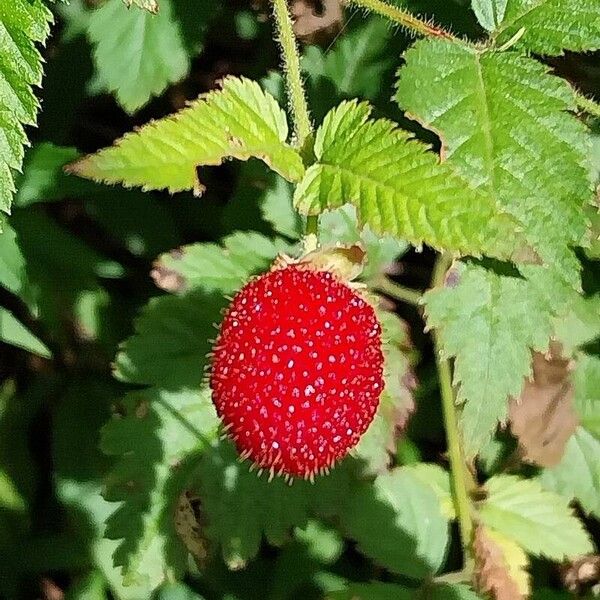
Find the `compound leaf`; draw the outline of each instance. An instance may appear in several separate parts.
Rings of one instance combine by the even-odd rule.
[[[418,245],[425,243],[438,248],[474,254],[488,253],[497,256],[510,256],[514,249],[514,233],[506,240],[507,231],[515,231],[511,220],[497,214],[495,208],[486,196],[475,191],[446,164],[439,164],[437,156],[386,119],[370,120],[371,107],[367,104],[348,101],[341,104],[327,115],[316,135],[315,145],[316,163],[308,169],[295,191],[295,204],[301,212],[309,215],[318,214],[324,210],[338,208],[349,202],[355,206],[360,224],[369,224],[374,233],[396,235]]]
[[[582,124],[566,112],[575,109],[574,94],[565,81],[548,74],[547,68],[532,59],[510,52],[483,51],[450,41],[427,40],[416,43],[406,54],[406,66],[401,70],[396,99],[408,114],[441,136],[445,157],[483,193],[492,198],[500,211],[505,211],[517,220],[528,242],[545,263],[555,268],[575,287],[579,286],[579,263],[569,246],[582,243],[588,224],[583,208],[592,198],[588,164],[589,136]]]
[[[258,84],[248,79],[229,77],[224,80],[222,89],[208,93],[185,109],[169,117],[149,123],[138,131],[126,135],[112,146],[71,164],[69,171],[78,175],[107,183],[123,183],[126,187],[141,186],[144,190],[167,189],[171,192],[193,189],[200,194],[203,188],[197,178],[196,167],[200,165],[217,165],[229,157],[245,160],[256,156],[288,180],[296,180],[301,177],[304,169],[299,154],[286,143],[288,128],[285,114],[273,97],[262,91]]]
[[[14,173],[21,170],[25,147],[28,143],[24,125],[35,125],[39,102],[35,96],[32,87],[41,85],[42,76],[42,58],[35,44],[44,44],[49,34],[49,26],[53,16],[40,0],[11,0],[0,4],[0,210],[9,214],[13,194],[15,190]]]
[[[538,481],[522,479],[516,476],[498,475],[491,478],[486,484],[488,495],[480,508],[481,521],[487,526],[513,540],[529,553],[558,561],[593,552],[594,548],[580,521],[575,517],[566,500],[555,494],[544,490]]]

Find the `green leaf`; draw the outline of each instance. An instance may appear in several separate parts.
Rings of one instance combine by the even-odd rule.
[[[220,442],[203,454],[198,472],[197,487],[206,521],[204,532],[208,538],[220,546],[224,559],[231,569],[240,569],[259,552],[263,536],[271,545],[282,546],[289,538],[293,528],[306,526],[311,511],[329,516],[338,512],[341,504],[351,493],[349,467],[340,465],[329,476],[317,478],[314,484],[304,480],[294,481],[293,485],[288,485],[283,478],[277,477],[271,481],[250,470],[247,462],[240,462],[238,454],[230,442]]]
[[[93,56],[96,69],[96,88],[115,93],[117,101],[127,112],[132,113],[142,107],[154,96],[160,95],[167,86],[184,78],[190,69],[190,62],[178,24],[172,16],[171,0],[162,0],[160,11],[155,15],[143,10],[127,10],[121,0],[108,0],[103,6],[92,13],[88,21],[87,35],[94,48]]]
[[[377,563],[393,572],[420,579],[437,572],[444,562],[448,540],[448,521],[441,513],[439,501],[432,489],[407,470],[397,469],[378,476],[373,485],[363,485],[354,492],[341,516],[342,527],[358,544],[361,551]]]
[[[490,197],[501,212],[507,212],[518,221],[528,242],[545,263],[554,267],[575,287],[579,287],[579,263],[569,246],[582,243],[587,225],[583,207],[592,200],[589,164],[589,136],[584,126],[566,111],[575,110],[574,94],[566,82],[549,74],[546,67],[529,58],[512,53],[481,50],[444,40],[424,40],[416,43],[406,54],[406,66],[401,69],[396,99],[407,112],[425,126],[440,135],[448,162],[453,165],[484,194]]]
[[[415,596],[415,590],[408,589],[395,584],[376,582],[370,583],[353,583],[349,585],[343,590],[328,594],[327,600],[412,600]]]
[[[52,355],[49,349],[18,320],[11,312],[0,306],[0,341],[10,344],[49,359]]]
[[[416,598],[420,600],[479,600],[482,599],[465,585],[457,584],[428,585],[420,590],[409,589],[396,584],[376,582],[370,583],[350,583],[346,589],[328,594],[327,600],[412,600]]]
[[[564,306],[571,290],[553,278],[551,272],[540,267],[531,266],[524,269],[530,279],[516,275],[504,275],[473,263],[459,263],[447,274],[445,287],[429,291],[425,296],[426,311],[428,327],[438,330],[444,356],[455,358],[454,382],[459,385],[456,401],[465,402],[462,413],[462,427],[467,455],[473,456],[490,437],[499,421],[507,419],[509,396],[517,397],[521,391],[524,380],[531,372],[531,350],[546,351],[553,329],[553,317]]]
[[[338,243],[350,245],[360,243],[365,250],[367,260],[361,278],[367,281],[381,273],[384,268],[388,266],[408,249],[407,243],[392,236],[383,236],[374,234],[368,225],[359,228],[356,216],[356,209],[351,205],[347,204],[338,209],[326,212],[320,215],[318,236],[321,246],[334,245]]]
[[[569,501],[576,499],[587,513],[600,517],[600,441],[580,426],[569,440],[561,461],[556,467],[544,469],[539,479],[543,487],[564,497]]]
[[[401,467],[403,471],[409,472],[413,476],[430,487],[434,492],[438,498],[442,514],[449,519],[455,519],[455,512],[451,490],[449,473],[440,466],[432,463],[417,463],[417,464]]]
[[[161,256],[155,263],[152,275],[157,285],[165,290],[178,293],[199,289],[207,293],[218,291],[227,294],[237,291],[252,275],[267,270],[278,254],[291,250],[291,246],[279,238],[272,240],[256,232],[237,232],[223,239],[222,245],[210,243],[201,243],[184,246]]]
[[[500,45],[505,43],[523,29],[522,35],[517,42],[518,46],[535,53],[550,55],[562,54],[563,50],[588,51],[600,48],[600,13],[596,0],[508,0],[504,17],[492,35]]]
[[[261,90],[257,83],[246,79],[229,77],[224,80],[222,90],[209,93],[174,115],[151,123],[117,141],[114,146],[84,158],[70,166],[70,171],[78,175],[107,183],[123,183],[126,187],[141,186],[144,190],[167,189],[171,192],[193,189],[200,194],[203,188],[197,178],[196,167],[200,165],[218,165],[231,156],[240,160],[258,157],[285,178],[294,181],[301,177],[304,169],[299,154],[286,143],[288,128],[284,112],[272,97]]]
[[[42,201],[55,200],[64,198],[69,194],[74,178],[68,180],[62,171],[63,166],[76,159],[79,153],[75,148],[57,146],[51,143],[44,142],[34,146],[25,156],[23,174],[17,181],[18,188],[14,201],[15,205],[23,207]]]
[[[309,75],[311,85],[319,87],[320,79],[326,79],[334,85],[339,95],[346,97],[360,97],[374,100],[381,92],[380,83],[384,74],[394,66],[395,58],[389,51],[389,44],[393,31],[387,20],[375,17],[369,19],[361,26],[344,33],[331,49],[324,50],[317,46],[311,46],[306,48],[302,61],[303,70]]]
[[[349,202],[356,206],[359,223],[369,225],[376,234],[396,235],[416,245],[426,243],[434,247],[474,254],[485,252],[499,256],[509,256],[514,249],[514,235],[506,236],[515,229],[510,220],[496,214],[495,208],[487,198],[475,191],[446,164],[438,164],[438,158],[421,143],[411,139],[409,134],[400,130],[389,120],[369,120],[371,109],[367,103],[343,102],[329,113],[316,134],[314,151],[318,162],[310,167],[296,189],[295,204],[301,212],[310,215],[318,214],[324,210],[338,208]]]
[[[16,233],[9,224],[4,224],[4,230],[0,236],[0,285],[16,295],[22,297],[28,296],[28,285],[25,260],[18,244]]]
[[[204,449],[216,437],[219,423],[208,390],[187,389],[171,394],[154,388],[128,394],[122,401],[119,414],[103,428],[101,448],[106,453],[120,458],[107,478],[105,498],[112,502],[121,502],[120,507],[108,518],[106,536],[110,539],[123,539],[113,555],[115,566],[122,566],[124,585],[147,585],[154,589],[166,580],[168,572],[181,573],[185,571],[187,552],[176,534],[173,515],[180,496],[186,490],[196,463],[196,454]]]
[[[480,24],[488,31],[493,31],[503,19],[508,4],[508,0],[472,0],[472,8],[475,13]]]
[[[579,520],[575,517],[566,500],[555,494],[544,490],[539,482],[508,475],[498,475],[491,478],[486,484],[488,496],[480,507],[480,515],[483,523],[518,543],[523,549],[532,554],[559,561],[593,552],[594,546]]]
[[[221,294],[213,293],[209,295],[196,291],[182,296],[164,296],[151,299],[135,322],[135,333],[123,345],[115,360],[115,376],[122,381],[130,383],[156,385],[166,389],[175,390],[186,387],[199,387],[204,380],[207,355],[211,348],[210,338],[215,336],[214,324],[220,321],[220,312],[226,302]]]
[[[44,44],[49,34],[49,26],[53,16],[40,0],[13,0],[0,4],[0,210],[9,214],[13,194],[15,191],[14,172],[21,169],[24,154],[23,147],[29,143],[23,125],[35,125],[39,103],[31,87],[41,85],[42,75],[42,58],[35,44]]]
[[[592,342],[600,336],[600,294],[589,297],[577,296],[568,314],[559,319],[555,324],[555,333],[563,348],[563,355],[568,356],[574,352],[576,348]]]
[[[263,219],[272,225],[274,232],[292,239],[298,239],[301,235],[302,231],[301,220],[298,214],[293,207],[293,193],[292,186],[281,177],[273,174],[273,183],[267,187],[261,200],[260,209]]]
[[[591,356],[583,355],[579,359],[576,371],[573,376],[573,381],[575,389],[575,404],[581,425],[598,439],[600,439],[600,358],[596,356]]]
[[[155,597],[155,600],[204,600],[204,598],[192,590],[186,585],[182,583],[168,583],[160,588]]]

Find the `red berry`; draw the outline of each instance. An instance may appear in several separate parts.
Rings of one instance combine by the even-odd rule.
[[[210,383],[216,408],[242,456],[251,458],[259,467],[291,476],[311,478],[317,473],[324,472],[356,445],[374,417],[383,387],[383,358],[380,326],[373,309],[367,301],[328,271],[316,271],[305,266],[291,265],[265,274],[249,282],[233,299],[221,326],[214,353]]]

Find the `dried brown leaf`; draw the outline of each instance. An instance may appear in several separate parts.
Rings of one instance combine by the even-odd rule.
[[[482,593],[489,593],[494,600],[524,600],[529,594],[529,576],[526,570],[528,561],[524,552],[516,543],[479,524],[475,531],[473,547],[475,558],[475,584]]]
[[[548,354],[535,353],[533,357],[533,376],[531,380],[526,381],[520,397],[510,402],[509,413],[511,430],[519,442],[519,449],[522,459],[528,462],[546,467],[552,467],[559,463],[564,453],[566,444],[578,425],[578,421],[573,405],[573,389],[570,379],[570,373],[572,369],[572,361],[561,356],[561,348],[559,344],[553,343]]]
[[[317,43],[325,40],[335,34],[340,30],[343,19],[343,10],[340,0],[294,0],[291,7],[292,14],[294,18],[294,33],[303,41],[309,43]]]

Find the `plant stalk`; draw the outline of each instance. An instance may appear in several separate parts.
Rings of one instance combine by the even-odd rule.
[[[455,39],[452,34],[440,27],[426,22],[408,12],[386,2],[382,0],[345,0],[349,3],[369,10],[383,16],[397,24],[424,36],[428,36],[451,39]]]
[[[420,306],[422,298],[422,295],[419,291],[403,286],[392,281],[385,276],[378,277],[371,286],[394,299],[415,306]]]
[[[459,526],[464,558],[464,571],[472,573],[472,555],[471,551],[473,532],[473,524],[471,512],[471,501],[469,495],[469,490],[472,486],[472,478],[467,467],[460,434],[457,411],[452,381],[452,374],[449,361],[443,357],[440,340],[436,332],[434,332],[435,355],[439,379],[445,429],[447,440],[453,500]],[[443,285],[445,275],[452,261],[450,255],[440,255],[435,265],[432,282],[433,288]]]
[[[301,73],[299,53],[295,35],[293,31],[293,23],[286,0],[272,0],[274,16],[278,33],[278,40],[281,47],[285,75],[286,87],[293,117],[296,147],[302,148],[312,131],[312,126]]]

